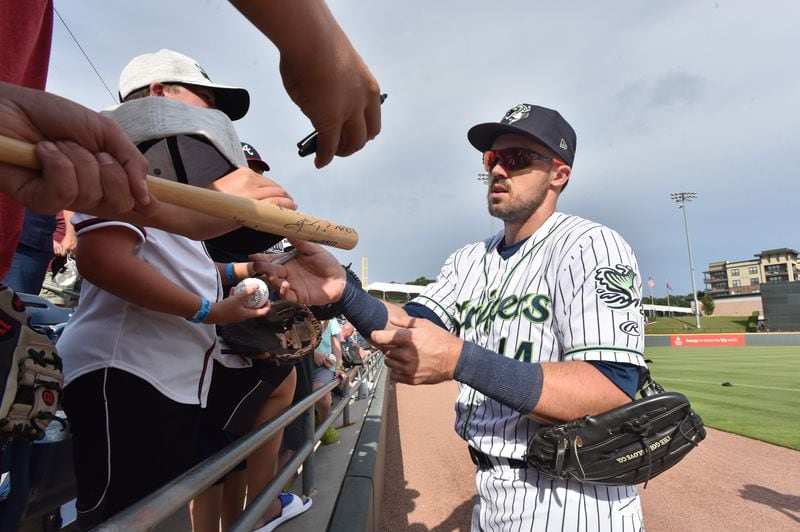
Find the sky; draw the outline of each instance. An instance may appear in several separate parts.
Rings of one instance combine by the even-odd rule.
[[[703,276],[709,262],[747,260],[764,249],[799,248],[800,190],[794,158],[800,151],[800,72],[796,60],[800,42],[800,3],[789,1],[670,1],[642,0],[593,2],[406,0],[329,0],[329,7],[389,97],[382,108],[382,133],[359,152],[316,171],[311,157],[298,158],[295,144],[313,128],[284,92],[278,72],[278,53],[272,44],[227,2],[218,0],[140,0],[129,2],[55,0],[56,9],[114,95],[120,71],[133,56],[167,47],[195,58],[217,83],[247,87],[252,98],[249,114],[235,123],[240,138],[253,144],[273,168],[268,175],[290,191],[302,212],[356,228],[361,240],[351,251],[331,250],[358,273],[366,256],[368,282],[406,282],[422,276],[435,278],[448,255],[460,247],[485,238],[502,227],[487,211],[480,154],[466,142],[466,130],[478,123],[498,120],[514,105],[527,102],[559,110],[577,132],[577,151],[570,184],[559,200],[559,210],[603,223],[619,232],[636,252],[642,277],[655,280],[654,296],[665,296],[667,282],[677,294],[691,293],[691,276],[683,214],[669,194],[677,192],[698,193],[686,210],[697,290],[704,289]],[[98,110],[116,103],[57,16],[47,90]]]

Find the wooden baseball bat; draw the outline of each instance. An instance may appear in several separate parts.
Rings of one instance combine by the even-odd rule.
[[[268,203],[185,184],[147,175],[148,188],[154,197],[161,201],[186,208],[219,218],[233,221],[239,224],[256,230],[308,241],[344,249],[353,249],[358,241],[358,233],[352,228]],[[33,169],[40,169],[40,164],[33,144],[0,135],[0,162]]]

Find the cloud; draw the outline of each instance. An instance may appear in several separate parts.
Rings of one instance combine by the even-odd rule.
[[[241,137],[253,143],[272,165],[271,176],[286,186],[305,212],[355,227],[362,238],[356,250],[336,254],[359,266],[362,255],[368,257],[370,280],[403,280],[434,276],[447,255],[464,244],[486,237],[493,227],[485,207],[485,188],[476,180],[480,169],[479,155],[466,141],[466,130],[476,123],[499,119],[508,108],[523,101],[558,108],[579,133],[573,182],[560,200],[560,209],[608,224],[628,239],[638,256],[642,274],[657,280],[656,296],[668,279],[677,293],[689,291],[688,261],[681,214],[669,197],[670,191],[697,191],[699,196],[688,212],[696,270],[701,273],[711,260],[740,260],[768,247],[800,247],[792,222],[797,213],[796,155],[800,141],[800,79],[791,50],[800,49],[800,34],[796,29],[800,4],[770,0],[760,2],[720,1],[533,3],[519,0],[485,3],[450,0],[349,2],[329,0],[329,6],[390,97],[383,107],[383,132],[363,150],[318,172],[309,158],[298,158],[294,144],[312,128],[286,95],[277,74],[278,53],[273,46],[224,0],[202,2],[141,0],[134,5],[87,0],[56,5],[113,91],[120,68],[134,55],[167,47],[195,56],[217,82],[245,86],[251,91],[252,111],[236,125]],[[57,20],[49,88],[95,109],[109,105],[109,96]]]

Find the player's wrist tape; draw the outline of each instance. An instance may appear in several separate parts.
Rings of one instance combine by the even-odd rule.
[[[208,316],[210,312],[211,308],[211,304],[209,300],[201,296],[201,304],[199,310],[191,317],[186,319],[193,323],[202,323]]]
[[[543,383],[543,373],[540,363],[526,363],[504,356],[471,342],[465,341],[454,373],[455,380],[467,385],[487,396],[525,415],[529,414],[537,404],[541,394]]]
[[[225,268],[225,272],[228,283],[232,285],[237,282],[234,270],[235,262],[228,262]]]
[[[384,329],[388,321],[388,311],[385,305],[362,289],[351,276],[347,274],[345,287],[340,301],[335,304],[336,309],[346,316],[350,322],[367,340],[373,331]]]

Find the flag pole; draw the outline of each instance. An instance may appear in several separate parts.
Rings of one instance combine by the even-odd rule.
[[[667,306],[670,307],[670,293],[669,295],[670,289],[668,281],[666,284],[667,292]],[[670,317],[672,317],[672,312],[671,310],[669,311]]]

